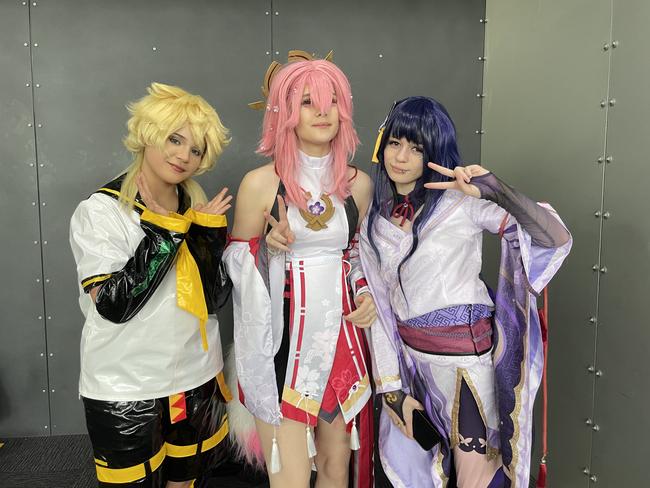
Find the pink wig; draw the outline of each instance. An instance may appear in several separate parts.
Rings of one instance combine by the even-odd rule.
[[[333,162],[334,187],[327,190],[344,200],[350,193],[350,183],[347,177],[347,165],[354,155],[359,140],[352,122],[353,105],[349,82],[341,70],[330,61],[318,60],[291,62],[282,68],[274,77],[270,88],[264,120],[262,136],[257,152],[274,159],[276,170],[285,186],[287,201],[304,208],[306,203],[296,178],[299,169],[298,142],[295,129],[299,122],[300,112],[304,88],[309,87],[311,100],[314,107],[323,112],[330,110],[332,103],[332,94],[336,95],[339,118],[339,131],[331,143]]]

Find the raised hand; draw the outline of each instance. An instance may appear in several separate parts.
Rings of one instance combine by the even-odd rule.
[[[453,170],[429,161],[428,166],[441,175],[453,178],[453,181],[443,182],[437,182],[425,183],[424,187],[430,189],[450,189],[459,190],[468,195],[476,198],[480,198],[481,194],[478,188],[470,183],[472,178],[489,173],[489,171],[479,165],[462,166],[458,166]]]
[[[277,220],[267,211],[264,212],[264,216],[269,225],[272,227],[271,231],[267,233],[266,238],[267,245],[273,249],[286,252],[290,252],[289,245],[295,241],[295,235],[291,230],[287,217],[286,205],[283,198],[279,195],[277,196],[279,220]]]
[[[155,213],[163,215],[167,215],[171,212],[165,208],[156,201],[153,196],[146,180],[143,174],[139,173],[136,177],[136,185],[138,189],[140,196],[142,200],[145,204],[148,210]]]
[[[356,326],[360,328],[366,328],[370,327],[376,318],[376,308],[371,293],[363,293],[355,298],[355,303],[357,307],[354,311],[344,317],[345,320],[351,322]]]
[[[232,206],[228,203],[234,198],[230,195],[226,195],[229,188],[226,187],[221,190],[214,198],[205,204],[197,204],[194,206],[194,210],[204,213],[215,215],[223,215]]]

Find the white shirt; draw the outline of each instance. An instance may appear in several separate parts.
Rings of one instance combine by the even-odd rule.
[[[86,319],[83,327],[80,347],[81,367],[79,389],[81,396],[104,401],[133,401],[165,397],[197,387],[215,377],[223,366],[218,320],[210,315],[206,324],[209,350],[203,351],[198,318],[176,306],[176,267],[172,266],[154,293],[141,310],[129,322],[117,324],[103,318],[97,311],[92,299],[80,288],[80,307]],[[72,217],[70,227],[70,242],[77,266],[79,283],[88,277],[120,271],[133,255],[144,235],[140,226],[138,213],[124,208],[117,200],[102,194],[93,194],[78,206]]]

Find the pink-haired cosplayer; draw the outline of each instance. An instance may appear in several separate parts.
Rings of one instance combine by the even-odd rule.
[[[363,277],[357,250],[357,226],[364,217],[372,195],[369,176],[349,165],[359,141],[352,123],[352,98],[347,78],[332,62],[320,60],[291,62],[277,72],[271,83],[258,152],[274,160],[246,174],[238,192],[232,241],[223,256],[234,284],[234,344],[240,399],[255,418],[272,487],[308,487],[313,459],[318,471],[318,486],[347,486],[350,478],[357,487],[372,487],[372,425],[368,349],[364,329],[376,319],[374,304]],[[349,470],[352,449],[355,469]]]

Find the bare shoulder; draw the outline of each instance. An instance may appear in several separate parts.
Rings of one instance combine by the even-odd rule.
[[[267,164],[249,171],[242,180],[239,191],[250,191],[254,192],[267,191],[276,187],[279,181],[279,178],[275,171],[273,163],[269,163]]]
[[[351,188],[353,192],[359,191],[361,193],[372,193],[373,184],[372,180],[369,175],[365,172],[353,166],[348,167],[349,174],[349,178],[351,178]]]
[[[351,181],[351,185],[350,189],[360,213],[360,220],[363,219],[372,199],[373,183],[369,175],[355,167],[351,166],[348,169],[349,173],[349,177]]]

